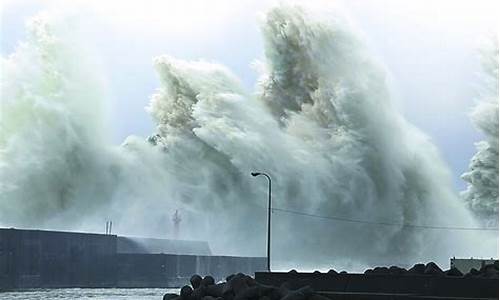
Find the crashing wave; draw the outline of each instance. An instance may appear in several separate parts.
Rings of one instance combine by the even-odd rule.
[[[472,158],[469,166],[469,170],[461,176],[468,184],[466,191],[462,192],[463,197],[472,211],[481,219],[487,223],[494,223],[498,224],[498,211],[499,207],[498,200],[498,189],[499,159],[498,144],[499,131],[498,80],[498,41],[494,40],[495,44],[489,49],[483,53],[482,59],[484,74],[484,79],[486,88],[481,95],[481,100],[474,109],[471,115],[472,119],[475,124],[485,136],[485,140],[481,141],[476,144],[477,152]]]
[[[257,93],[249,94],[241,87],[238,79],[226,67],[202,61],[188,62],[164,56],[154,60],[162,84],[147,109],[157,124],[156,132],[146,140],[131,135],[121,147],[107,146],[98,125],[103,122],[94,113],[103,97],[88,84],[89,73],[68,68],[66,45],[51,34],[45,25],[35,25],[34,37],[3,62],[5,70],[2,80],[2,110],[8,118],[2,118],[0,215],[2,224],[96,230],[110,217],[120,233],[163,236],[170,233],[170,214],[179,206],[183,215],[182,234],[187,238],[208,240],[214,253],[246,255],[264,255],[267,184],[250,176],[251,171],[265,171],[273,177],[273,226],[272,253],[275,266],[291,267],[320,266],[361,266],[435,259],[445,264],[452,255],[489,255],[496,252],[496,241],[475,250],[475,241],[485,236],[461,231],[447,231],[408,227],[402,224],[474,227],[475,223],[453,191],[448,171],[429,139],[400,115],[392,104],[382,69],[370,56],[359,39],[342,22],[328,22],[299,7],[282,5],[269,11],[262,23],[266,57]],[[339,218],[371,222],[342,222]],[[338,218],[334,219],[317,218],[312,215]]]

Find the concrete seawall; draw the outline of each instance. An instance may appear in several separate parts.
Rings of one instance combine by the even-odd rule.
[[[204,275],[210,274],[220,280],[233,273],[240,272],[252,272],[265,270],[266,262],[265,258],[257,257],[239,257],[225,256],[140,253],[119,253],[117,243],[119,236],[111,235],[34,230],[0,229],[0,289],[33,288],[94,287],[176,287],[186,283],[191,275],[196,273]]]

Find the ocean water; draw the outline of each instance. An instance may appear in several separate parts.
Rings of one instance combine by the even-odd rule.
[[[137,299],[146,300],[161,299],[165,293],[178,293],[178,289],[150,288],[72,288],[67,289],[29,289],[18,291],[13,291],[0,293],[0,299],[5,300],[15,300],[20,299],[24,300],[53,299],[63,300],[78,299],[114,300]]]

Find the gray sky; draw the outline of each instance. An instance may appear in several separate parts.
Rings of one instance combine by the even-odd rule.
[[[245,87],[251,92],[255,83],[257,74],[252,70],[251,63],[263,57],[262,42],[258,27],[258,13],[267,7],[270,1],[200,1],[196,0],[148,1],[61,1],[3,0],[1,20],[1,52],[3,57],[12,52],[18,42],[24,39],[24,23],[30,17],[46,9],[68,11],[79,16],[82,26],[82,38],[92,47],[102,65],[100,69],[109,84],[111,137],[112,143],[119,144],[130,134],[147,136],[154,131],[153,123],[144,109],[151,95],[159,85],[152,63],[153,56],[167,54],[183,59],[204,59],[224,64],[240,77]],[[481,39],[496,33],[499,5],[493,0],[458,1],[444,0],[431,1],[365,0],[338,1],[338,6],[362,33],[372,53],[387,67],[395,101],[406,118],[430,136],[451,168],[456,186],[460,191],[465,187],[459,175],[466,169],[475,150],[473,144],[482,138],[466,116],[475,103],[481,72],[477,54]]]

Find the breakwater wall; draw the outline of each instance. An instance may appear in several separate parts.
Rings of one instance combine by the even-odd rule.
[[[212,275],[217,279],[221,279],[232,273],[241,272],[252,273],[265,270],[266,262],[265,258],[257,257],[244,257],[201,255],[190,255],[159,253],[132,253],[129,246],[122,254],[120,242],[124,238],[112,235],[66,232],[34,230],[0,229],[0,289],[39,288],[84,287],[177,287],[187,282],[192,274]],[[202,249],[201,253],[208,252]]]
[[[310,273],[300,273],[291,271],[287,273],[275,272],[271,273],[263,272],[255,272],[255,280],[260,284],[279,287],[285,284],[297,287],[308,286],[322,295],[332,299],[362,299],[366,300],[379,299],[417,299],[421,300],[436,299],[498,299],[499,292],[498,287],[498,275],[494,278],[486,278],[482,276],[449,276],[443,273],[425,274],[403,273],[397,274],[384,274],[369,272],[362,274],[339,273],[335,272],[322,273],[318,272]]]

